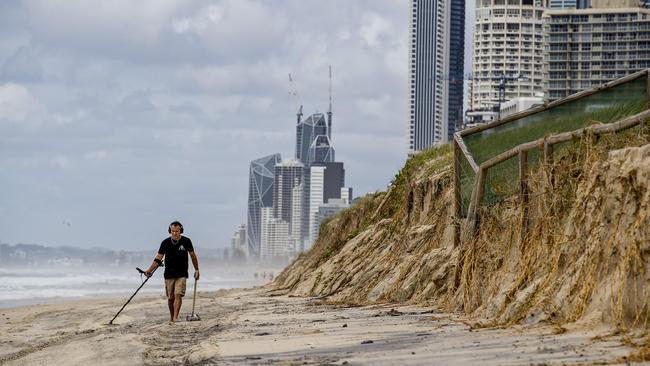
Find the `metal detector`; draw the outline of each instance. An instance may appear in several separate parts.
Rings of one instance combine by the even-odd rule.
[[[163,265],[162,261],[158,260],[156,261],[158,265],[153,270],[151,274],[151,276],[147,277],[128,300],[117,313],[111,320],[108,324],[113,326],[113,322],[117,317],[133,298],[138,292],[153,275],[157,269],[158,267],[162,267]],[[137,267],[136,268],[136,269],[141,275],[146,273],[141,269]]]

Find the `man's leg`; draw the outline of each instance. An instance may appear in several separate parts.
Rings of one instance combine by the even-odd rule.
[[[170,313],[170,321],[174,321],[174,299],[168,299],[168,305]]]
[[[168,300],[168,306],[170,314],[170,321],[174,321],[174,281],[170,279],[166,279],[165,282],[165,287],[166,293]]]
[[[176,294],[173,303],[173,317],[174,321],[178,321],[178,318],[180,310],[182,303],[182,295]]]

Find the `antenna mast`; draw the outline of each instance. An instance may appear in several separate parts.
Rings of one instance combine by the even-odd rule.
[[[329,109],[327,113],[328,117],[328,126],[327,133],[330,140],[331,138],[332,118],[332,68],[330,63],[329,68]]]

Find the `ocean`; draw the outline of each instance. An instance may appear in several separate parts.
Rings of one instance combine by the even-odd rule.
[[[111,268],[99,270],[76,268],[31,269],[0,269],[0,308],[59,302],[73,300],[125,297],[125,300],[129,298],[147,277],[142,276],[133,268]],[[221,289],[248,287],[265,284],[267,280],[261,279],[255,279],[253,275],[228,278],[202,270],[200,279],[197,286],[197,291],[215,291]],[[159,269],[137,294],[157,294],[164,295],[164,288],[163,269]],[[191,270],[187,288],[187,296],[193,291],[194,281]]]

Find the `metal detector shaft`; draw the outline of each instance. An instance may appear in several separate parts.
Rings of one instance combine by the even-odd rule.
[[[194,285],[193,300],[192,311],[192,315],[195,315],[195,311],[196,293],[197,285],[197,281],[195,278]]]
[[[157,270],[158,266],[156,266],[149,277],[147,277],[128,300],[117,313],[111,320],[108,324],[111,324],[128,304],[138,292],[145,284],[148,280],[148,279],[152,277],[156,270]],[[138,268],[136,268],[140,273],[144,273],[145,272]]]

